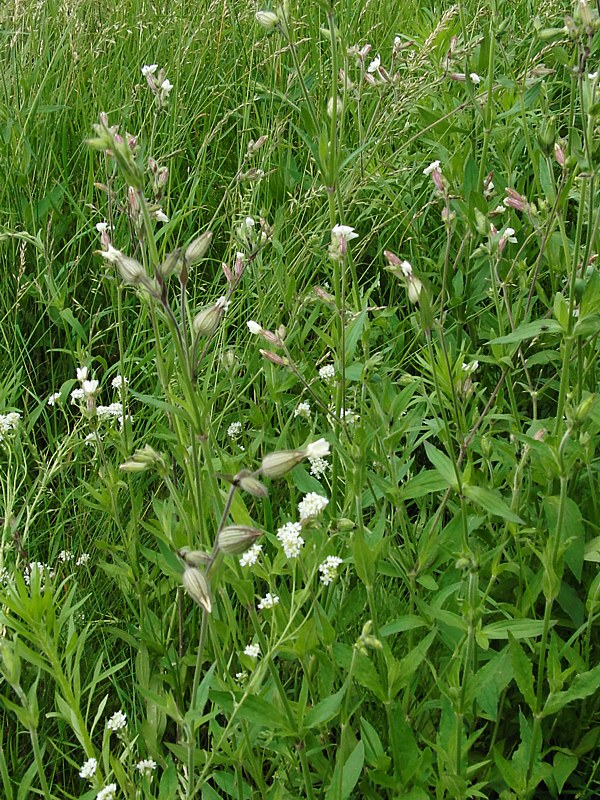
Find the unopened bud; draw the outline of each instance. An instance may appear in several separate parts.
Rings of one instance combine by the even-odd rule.
[[[260,472],[266,477],[275,478],[283,476],[289,472],[305,458],[305,450],[289,450],[287,451],[281,451],[270,454],[264,457],[262,463]]]
[[[130,285],[138,285],[144,282],[147,277],[146,273],[142,265],[136,260],[127,256],[123,253],[109,244],[107,250],[99,253],[109,262],[117,266],[123,282]]]
[[[207,613],[211,613],[212,609],[212,604],[209,586],[205,576],[198,568],[186,566],[183,572],[182,581],[185,589],[192,599],[202,607]]]
[[[280,24],[279,16],[276,13],[268,11],[258,11],[255,15],[255,19],[261,26],[267,30],[272,30]]]
[[[200,550],[191,550],[187,547],[183,547],[177,551],[177,555],[181,558],[185,565],[191,567],[200,567],[208,565],[213,561],[212,556],[207,552]]]
[[[238,555],[244,552],[262,535],[262,531],[250,527],[244,526],[231,525],[226,527],[219,533],[217,541],[218,547],[223,554],[227,555]]]
[[[279,366],[288,366],[288,360],[270,351],[260,349],[259,351],[264,358],[269,361]]]
[[[584,422],[596,401],[596,395],[592,394],[581,401],[574,411],[574,420],[575,424],[580,425]]]
[[[127,472],[142,472],[153,466],[156,467],[159,473],[166,473],[167,467],[163,457],[149,445],[145,445],[143,448],[136,450],[133,456],[126,462],[120,465],[121,470]]]
[[[335,297],[320,286],[314,286],[313,289],[314,294],[323,302],[330,306],[335,306]]]
[[[423,286],[421,281],[415,276],[411,276],[407,282],[407,292],[409,301],[414,304],[418,303],[421,293]]]
[[[189,265],[197,264],[204,256],[209,248],[212,237],[212,233],[207,231],[196,238],[189,244],[185,251],[184,260]]]
[[[253,496],[259,498],[266,498],[268,495],[268,491],[264,484],[254,477],[253,474],[246,470],[242,470],[233,478],[234,485],[236,485]]]
[[[266,143],[268,137],[265,135],[261,135],[256,141],[252,140],[248,143],[247,151],[249,155],[254,154]]]
[[[182,253],[182,248],[177,248],[176,250],[167,255],[164,261],[158,267],[157,271],[163,279],[166,279],[175,273],[180,274],[184,264]]]
[[[226,298],[223,297],[218,299],[214,305],[207,307],[199,312],[194,319],[192,324],[194,332],[198,336],[210,336],[217,328],[228,307],[229,303]]]
[[[554,144],[554,155],[557,162],[561,168],[564,168],[566,164],[566,160],[565,151],[559,142]]]

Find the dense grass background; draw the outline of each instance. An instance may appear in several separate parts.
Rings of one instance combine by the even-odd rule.
[[[600,310],[598,179],[598,4],[559,2],[356,2],[292,4],[284,27],[267,33],[253,18],[259,6],[236,3],[101,4],[14,1],[0,9],[3,60],[0,72],[0,414],[21,413],[21,423],[0,440],[2,683],[0,774],[5,797],[112,797],[116,797],[352,798],[592,798],[597,795],[599,594],[597,342]],[[189,316],[227,292],[222,262],[233,268],[238,250],[246,252],[247,267],[192,381],[164,305],[121,283],[116,269],[102,259],[95,224],[109,219],[113,245],[151,270],[170,253],[207,229],[214,235],[207,256],[190,271],[184,308]],[[231,557],[210,567],[213,612],[209,615],[182,592],[178,547],[210,549],[227,511],[228,475],[259,468],[265,454],[304,446],[325,436],[331,447],[330,469],[317,480],[305,460],[280,480],[264,478],[269,498],[231,493],[230,521],[264,530],[262,558],[250,569]],[[127,209],[127,179],[88,142],[100,113],[138,139],[137,163],[145,170],[150,156],[169,172],[160,202],[169,222],[137,227]],[[68,401],[82,365],[102,384],[98,404],[120,401],[111,379],[125,375],[127,424],[100,422]],[[276,536],[306,492],[329,497],[327,510],[305,531],[301,558],[286,560]],[[140,69],[158,63],[173,85],[166,108],[158,109]],[[409,261],[423,287],[418,305],[409,300],[406,280],[389,271],[386,249]],[[267,244],[253,249],[240,240],[240,224],[248,217],[270,226]],[[355,228],[346,258],[334,263],[328,252],[336,222]],[[165,460],[140,474],[118,469],[147,444]],[[249,334],[248,319],[273,332],[285,325],[285,350]],[[317,568],[329,554],[343,559],[336,582],[323,587]],[[332,124],[327,108],[339,67],[343,111]],[[177,321],[182,321],[178,281],[172,277],[166,297]],[[445,183],[439,192],[424,168],[439,159]],[[128,726],[110,735],[105,722],[122,709]],[[508,187],[522,196],[521,209],[502,208]],[[256,603],[270,590],[280,605],[262,613]],[[377,54],[393,80],[366,71]],[[264,360],[260,346],[289,359],[286,367]],[[91,781],[77,775],[91,757],[99,763]],[[348,48],[372,44],[362,64]],[[264,135],[264,147],[248,158],[248,143]],[[293,414],[302,401],[312,404],[309,420]],[[259,181],[238,179],[252,167],[265,173]],[[250,641],[261,646],[258,660],[243,653]],[[332,364],[334,381],[320,379],[319,368]],[[152,758],[152,779],[135,766]],[[356,413],[353,425],[340,420],[342,408]],[[227,432],[241,422],[239,439]]]

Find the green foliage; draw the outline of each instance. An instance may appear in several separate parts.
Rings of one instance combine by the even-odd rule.
[[[596,798],[600,728],[598,484],[600,281],[598,10],[588,2],[335,3],[282,4],[257,17],[247,3],[123,3],[114,7],[29,0],[0,9],[5,42],[0,90],[0,262],[0,485],[2,496],[0,563],[0,780],[5,798],[313,798]]]

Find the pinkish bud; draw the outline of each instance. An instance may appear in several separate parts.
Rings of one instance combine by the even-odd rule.
[[[226,279],[228,283],[232,283],[233,279],[233,276],[231,271],[227,264],[223,263],[222,264],[222,269],[225,275]]]
[[[507,197],[503,201],[505,206],[513,208],[519,211],[529,211],[529,204],[526,198],[511,188],[506,188],[506,193]]]
[[[287,360],[272,352],[260,348],[261,355],[267,360],[279,366],[287,366]]]
[[[561,168],[565,168],[566,158],[565,153],[563,148],[561,147],[559,143],[554,143],[554,155],[557,162]]]

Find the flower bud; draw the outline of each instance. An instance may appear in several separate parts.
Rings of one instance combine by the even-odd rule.
[[[178,248],[167,255],[163,262],[158,266],[157,271],[165,281],[170,276],[175,273],[180,274],[184,264],[182,253],[182,248]]]
[[[183,547],[177,551],[177,555],[181,558],[185,565],[189,567],[201,567],[210,564],[213,560],[210,554],[201,550],[191,550],[187,547]]]
[[[246,491],[253,496],[259,498],[266,498],[268,495],[268,490],[264,485],[247,470],[242,470],[233,478],[233,483],[243,490]]]
[[[281,451],[269,454],[262,459],[261,472],[265,477],[276,478],[283,476],[291,470],[305,458],[305,450],[290,450],[288,451]]]
[[[267,30],[272,30],[280,24],[279,16],[276,13],[268,11],[258,11],[255,15],[255,19],[261,26]]]
[[[218,535],[217,544],[220,551],[226,555],[238,555],[246,551],[262,534],[260,530],[245,526],[232,525],[224,528]]]
[[[197,314],[192,323],[194,332],[198,336],[208,336],[212,335],[218,326],[227,309],[229,302],[226,298],[222,297],[217,300],[214,305],[206,307]]]
[[[160,475],[167,472],[167,466],[161,454],[156,451],[149,445],[145,445],[143,448],[137,449],[132,457],[127,461],[119,466],[121,470],[127,472],[141,472],[145,471],[151,467],[155,466]]]
[[[123,253],[109,244],[107,250],[100,253],[101,256],[111,263],[117,266],[123,282],[129,285],[138,285],[143,282],[146,277],[146,273],[142,265],[136,260],[127,256]]]
[[[202,607],[207,613],[211,613],[212,609],[212,604],[209,585],[203,573],[198,568],[186,566],[183,572],[182,581],[185,589],[192,599]]]
[[[276,354],[266,350],[260,349],[259,351],[264,358],[269,361],[279,366],[288,366],[288,360]]]
[[[185,261],[188,265],[192,265],[198,263],[204,256],[209,248],[212,237],[212,233],[207,231],[196,238],[189,244],[185,251],[184,257]]]

